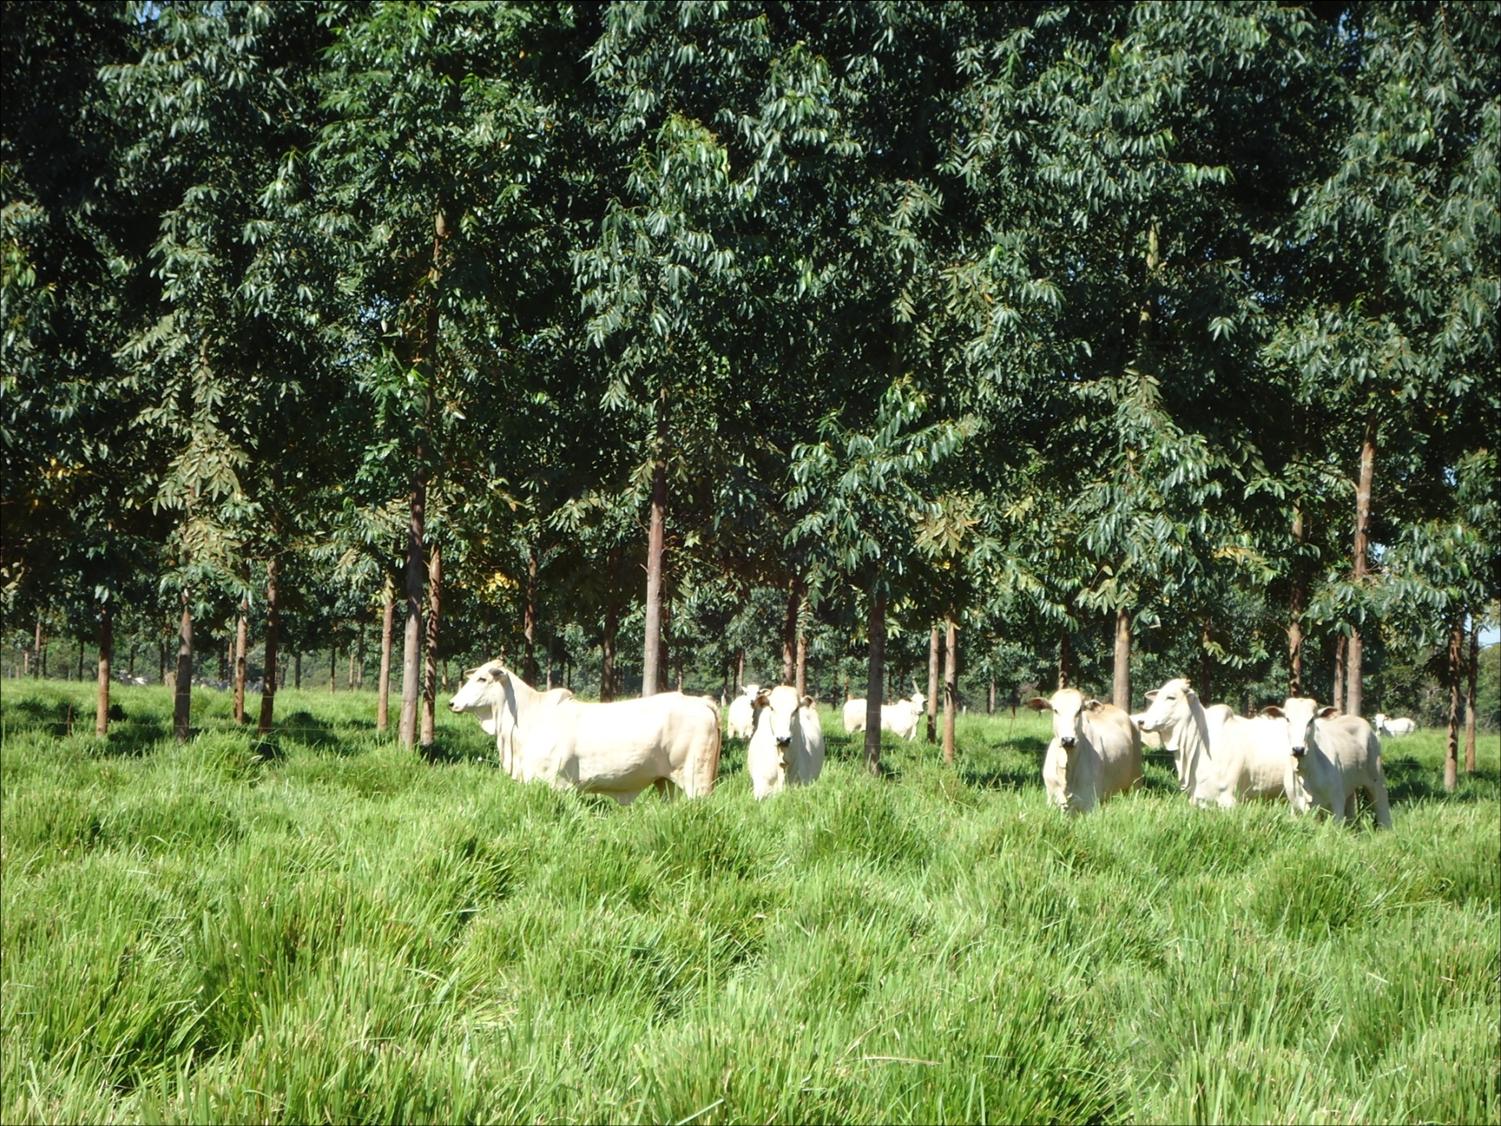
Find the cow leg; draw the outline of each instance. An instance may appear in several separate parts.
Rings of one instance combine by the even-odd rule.
[[[1342,824],[1346,823],[1349,808],[1347,796],[1337,790],[1332,796],[1328,808],[1331,816],[1336,823]]]
[[[1383,780],[1378,778],[1368,788],[1373,802],[1375,822],[1378,828],[1392,829],[1392,821],[1387,791]]]
[[[1344,810],[1345,820],[1354,822],[1358,809],[1358,796],[1359,792],[1358,788],[1352,788],[1345,799]]]
[[[671,802],[678,796],[679,788],[670,778],[658,778],[652,784],[661,799]]]

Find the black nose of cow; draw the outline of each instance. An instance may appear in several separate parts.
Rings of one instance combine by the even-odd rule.
[[[1303,746],[1296,746],[1291,749],[1292,755],[1297,758],[1302,758],[1305,754],[1306,748]]]
[[[783,737],[777,737],[777,745],[780,747],[785,747],[790,745],[791,740],[790,735]]]
[[[1065,737],[1060,739],[1061,745],[1065,748],[1073,748],[1076,741],[1074,737]]]

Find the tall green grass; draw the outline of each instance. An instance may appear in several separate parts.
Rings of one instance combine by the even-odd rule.
[[[1038,770],[1048,730],[1035,716],[961,719],[958,766],[945,769],[927,745],[886,745],[894,778],[871,780],[829,711],[829,763],[818,785],[753,803],[738,743],[727,745],[721,789],[706,801],[615,803],[510,782],[472,720],[440,716],[440,759],[427,763],[371,733],[372,697],[286,692],[278,700],[288,727],[271,750],[229,727],[226,695],[194,699],[204,733],[184,746],[170,741],[165,689],[119,691],[126,718],[108,743],[58,732],[69,704],[88,716],[87,686],[5,684],[0,758],[3,978],[0,982],[0,1119],[7,1121],[994,1121],[1495,1122],[1501,1113],[1497,1084],[1498,941],[1501,937],[1497,743],[1483,747],[1481,774],[1448,797],[1440,791],[1441,736],[1428,731],[1387,746],[1396,831],[1293,820],[1284,806],[1188,809],[1164,759],[1150,761],[1144,789],[1073,821],[1045,806]]]

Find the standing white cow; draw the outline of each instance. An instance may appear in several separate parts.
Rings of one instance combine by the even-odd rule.
[[[1415,721],[1407,717],[1388,717],[1381,713],[1376,713],[1374,726],[1376,731],[1394,737],[1399,737],[1412,734],[1417,728]]]
[[[1142,777],[1141,735],[1130,716],[1117,706],[1086,698],[1077,690],[1066,688],[1057,690],[1051,698],[1033,697],[1027,705],[1037,711],[1051,711],[1054,736],[1048,747],[1042,773],[1050,803],[1075,814],[1089,812],[1109,797],[1130,790]]]
[[[1286,752],[1283,732],[1269,718],[1248,719],[1234,715],[1230,707],[1220,704],[1204,707],[1186,678],[1174,678],[1146,696],[1151,705],[1140,718],[1141,729],[1160,733],[1174,756],[1181,789],[1195,802],[1229,807],[1247,799],[1274,798],[1282,795]]]
[[[798,697],[795,688],[788,686],[760,690],[754,700],[754,727],[747,749],[747,769],[753,788],[753,796],[759,800],[788,786],[811,783],[821,774],[824,758],[824,744],[820,721],[811,696]]]
[[[910,740],[915,739],[920,720],[923,716],[926,697],[921,692],[914,689],[913,694],[894,703],[881,705],[881,729],[894,732],[898,737]],[[845,729],[849,733],[865,730],[867,700],[862,699],[848,699],[844,705],[843,716]]]
[[[759,685],[748,684],[743,686],[742,694],[729,703],[727,718],[727,733],[729,738],[749,738],[754,724],[754,701],[760,691]]]
[[[650,785],[667,794],[669,783],[690,797],[708,795],[716,783],[721,746],[718,706],[712,699],[669,692],[634,700],[599,703],[580,702],[564,688],[539,693],[495,660],[474,670],[450,702],[451,711],[477,713],[488,730],[493,727],[502,768],[519,781],[542,780],[553,786],[606,794],[627,805]]]
[[[1284,790],[1295,811],[1301,815],[1322,807],[1341,822],[1354,817],[1358,791],[1363,789],[1370,793],[1377,827],[1392,827],[1388,796],[1380,756],[1380,742],[1371,726],[1362,717],[1339,714],[1333,706],[1320,709],[1315,699],[1289,697],[1280,708],[1271,705],[1262,712],[1282,724],[1285,738]]]

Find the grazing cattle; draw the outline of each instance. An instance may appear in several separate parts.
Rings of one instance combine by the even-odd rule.
[[[1411,718],[1403,717],[1392,718],[1378,712],[1375,717],[1375,731],[1394,737],[1410,735],[1416,730],[1417,724]]]
[[[1284,736],[1284,790],[1294,810],[1301,815],[1321,807],[1341,822],[1354,817],[1357,794],[1362,788],[1370,794],[1377,827],[1390,828],[1392,824],[1388,797],[1380,756],[1380,742],[1370,725],[1360,716],[1341,715],[1332,706],[1320,709],[1315,699],[1289,697],[1280,708],[1271,705],[1262,712],[1282,725]]]
[[[920,719],[924,715],[925,696],[915,689],[911,696],[890,704],[881,704],[881,728],[896,733],[898,737],[910,740],[915,739]],[[865,730],[866,711],[867,701],[863,699],[848,699],[844,704],[843,719],[846,732],[851,733]]]
[[[1161,733],[1166,747],[1174,753],[1180,788],[1196,803],[1229,807],[1248,799],[1276,798],[1282,794],[1286,752],[1282,734],[1273,721],[1264,718],[1248,719],[1234,715],[1228,705],[1203,706],[1186,678],[1174,678],[1147,695],[1150,705],[1139,721],[1143,730]]]
[[[1027,702],[1031,709],[1052,713],[1054,737],[1049,745],[1043,766],[1043,778],[1050,802],[1069,812],[1086,813],[1113,795],[1130,790],[1142,777],[1141,735],[1128,714],[1116,706],[1085,698],[1079,691],[1067,688],[1056,691],[1051,698],[1035,697]]]
[[[728,738],[748,738],[751,734],[755,720],[754,709],[754,702],[760,690],[758,685],[748,684],[744,686],[742,694],[731,701],[728,708],[727,725]]]
[[[497,660],[474,670],[450,702],[451,711],[476,713],[494,729],[501,767],[519,781],[541,780],[557,788],[571,788],[610,795],[624,806],[650,785],[668,794],[670,784],[691,798],[710,794],[717,778],[721,745],[718,709],[713,699],[670,692],[629,701],[590,703],[577,700],[565,688],[539,692],[520,680]]]
[[[820,775],[824,759],[824,744],[820,721],[811,695],[800,697],[790,685],[760,690],[754,699],[754,727],[747,749],[747,771],[751,780],[754,797],[759,800],[788,786],[811,783]]]

